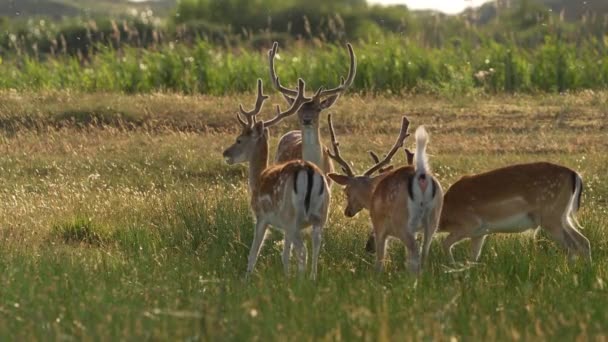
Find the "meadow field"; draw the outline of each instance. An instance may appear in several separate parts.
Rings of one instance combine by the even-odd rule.
[[[127,94],[97,92],[2,90],[0,94],[0,340],[369,340],[608,340],[608,179],[608,92],[587,90],[575,93],[522,95],[488,95],[477,93],[454,96],[410,95],[394,96],[346,95],[331,110],[344,154],[360,172],[369,165],[368,149],[382,154],[393,144],[403,114],[408,116],[414,128],[424,123],[431,134],[430,164],[445,190],[461,176],[517,162],[545,160],[563,164],[580,171],[586,184],[578,217],[592,246],[593,263],[568,262],[566,255],[546,234],[489,237],[479,264],[458,268],[449,265],[438,235],[433,243],[429,263],[418,279],[406,271],[404,247],[394,243],[386,272],[378,275],[373,268],[374,257],[363,250],[370,225],[367,212],[349,220],[342,215],[345,201],[339,188],[334,185],[330,218],[325,231],[317,282],[283,274],[281,263],[281,234],[273,232],[265,243],[252,278],[245,282],[246,259],[253,234],[253,219],[248,207],[247,166],[227,166],[220,154],[234,139],[238,126],[233,118],[239,102],[249,105],[255,96],[247,93],[229,96],[183,95],[169,93]],[[293,117],[271,129],[271,150],[281,134],[298,125]],[[467,259],[467,242],[455,248],[457,260]],[[322,133],[328,143],[327,126],[323,118]],[[402,152],[394,160],[394,164],[405,163]],[[275,93],[270,102],[283,103]],[[261,116],[270,117],[270,105]]]

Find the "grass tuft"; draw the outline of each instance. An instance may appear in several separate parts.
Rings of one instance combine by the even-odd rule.
[[[90,110],[69,110],[55,114],[52,119],[58,127],[67,126],[87,127],[90,126],[102,126],[135,127],[140,127],[143,121],[141,117],[129,112],[114,110],[108,107],[101,107]]]
[[[66,243],[80,243],[98,246],[104,242],[104,239],[101,227],[97,225],[89,218],[78,216],[70,221],[54,225],[52,229],[55,235],[61,239]]]

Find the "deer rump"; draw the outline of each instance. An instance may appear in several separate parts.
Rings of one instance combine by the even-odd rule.
[[[263,180],[260,186],[260,191],[255,203],[251,203],[265,213],[270,214],[268,220],[271,226],[281,229],[285,226],[286,222],[294,220],[302,228],[315,224],[319,224],[324,216],[322,212],[327,206],[328,190],[325,178],[321,170],[313,164],[302,160],[294,160],[270,167],[262,173]]]

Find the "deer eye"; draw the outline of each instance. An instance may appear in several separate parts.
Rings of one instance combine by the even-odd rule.
[[[241,144],[242,140],[241,139],[237,139],[236,143],[239,144]]]

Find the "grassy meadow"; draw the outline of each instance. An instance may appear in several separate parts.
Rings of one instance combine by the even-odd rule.
[[[481,93],[522,93],[557,92],[606,89],[608,85],[608,57],[604,50],[591,43],[567,43],[548,36],[543,44],[533,49],[522,48],[513,43],[498,44],[494,43],[431,47],[405,37],[389,36],[374,40],[352,42],[357,59],[357,76],[351,88],[356,92],[372,94],[418,94],[448,96]],[[88,48],[96,53],[85,59],[80,55],[59,54],[38,56],[25,50],[19,54],[7,56],[3,61],[0,53],[0,89],[24,91],[53,91],[69,89],[74,91],[95,92],[151,93],[168,91],[189,94],[207,94],[223,96],[248,91],[258,78],[266,79],[268,72],[267,52],[271,45],[271,41],[265,41],[255,48],[245,44],[229,48],[218,46],[203,40],[198,40],[190,44],[160,44],[148,49],[136,47],[113,48],[93,45]],[[278,75],[285,84],[295,84],[298,77],[304,78],[312,88],[334,84],[348,73],[349,59],[345,44],[334,44],[318,41],[311,43],[303,40],[281,45],[275,62]]]
[[[105,93],[2,91],[0,95],[0,320],[0,340],[355,340],[602,340],[608,338],[608,252],[607,215],[608,187],[607,92],[587,92],[559,95],[466,95],[453,98],[417,95],[397,97],[345,96],[331,109],[344,156],[353,161],[356,170],[363,170],[369,163],[365,150],[387,151],[398,132],[401,115],[406,114],[414,127],[425,123],[431,135],[430,163],[445,189],[463,174],[478,172],[515,162],[545,160],[561,163],[580,171],[586,184],[579,218],[592,245],[593,264],[568,263],[566,256],[547,235],[490,236],[478,265],[457,269],[450,267],[440,246],[441,234],[433,244],[430,261],[420,279],[407,274],[404,247],[394,242],[386,273],[379,275],[373,269],[374,257],[363,250],[369,227],[367,212],[349,220],[342,215],[344,199],[339,188],[334,186],[331,215],[325,231],[317,282],[282,275],[280,234],[272,232],[263,247],[252,279],[244,281],[246,260],[253,233],[253,220],[249,211],[245,166],[226,166],[220,154],[233,140],[238,128],[232,117],[239,102],[250,103],[254,95],[241,94],[230,97],[165,94],[124,95]],[[281,133],[296,126],[293,117],[271,130],[273,147]],[[460,261],[468,255],[467,242],[454,248]],[[399,154],[394,163],[404,163],[404,154]],[[324,118],[323,134],[328,137]],[[283,101],[275,94],[272,101]]]

